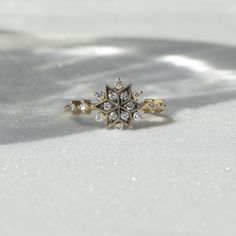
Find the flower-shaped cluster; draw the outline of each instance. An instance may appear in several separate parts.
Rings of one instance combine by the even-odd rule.
[[[132,122],[133,120],[137,121],[142,119],[139,109],[141,106],[137,101],[142,92],[132,92],[132,86],[131,84],[125,87],[124,88],[123,84],[119,78],[116,83],[112,86],[106,85],[106,92],[95,92],[95,95],[100,102],[94,106],[100,111],[96,117],[96,121],[105,121],[108,127],[112,126],[119,127],[127,126],[132,129]]]

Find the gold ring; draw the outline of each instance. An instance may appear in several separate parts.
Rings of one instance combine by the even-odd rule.
[[[121,128],[125,127],[132,128],[133,121],[138,121],[142,119],[142,113],[148,113],[157,114],[162,112],[166,106],[162,99],[146,99],[141,102],[138,101],[139,97],[144,93],[141,91],[132,91],[132,85],[124,86],[123,82],[119,79],[117,79],[116,83],[112,86],[105,84],[105,92],[101,91],[96,91],[94,94],[98,102],[96,103],[92,103],[91,100],[73,100],[69,104],[65,106],[65,111],[70,112],[74,115],[89,114],[93,111],[97,111],[96,118],[95,116],[96,121],[103,122],[106,124],[106,127],[114,127]]]

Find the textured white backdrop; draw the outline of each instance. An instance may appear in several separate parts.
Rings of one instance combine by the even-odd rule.
[[[0,235],[80,235],[84,236],[99,235],[164,235],[195,236],[199,235],[234,236],[236,232],[236,162],[235,158],[236,124],[236,1],[205,0],[191,1],[183,0],[175,1],[120,1],[30,0],[15,1],[1,0],[0,5],[0,211]],[[133,82],[133,87],[144,90],[144,97],[166,98],[167,110],[161,117],[151,116],[135,126],[135,130],[105,130],[90,117],[78,118],[63,113],[63,106],[71,98],[91,98],[94,90],[103,88],[105,82],[114,82],[113,74],[117,74],[126,82]]]

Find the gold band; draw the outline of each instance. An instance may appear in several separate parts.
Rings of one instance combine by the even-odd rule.
[[[107,85],[106,86],[105,92],[101,91],[94,93],[98,101],[97,103],[92,103],[91,100],[77,100],[71,101],[71,103],[65,106],[65,111],[70,112],[74,115],[89,114],[93,111],[97,110],[97,115],[95,119],[98,121],[104,121],[107,127],[115,126],[116,127],[121,127],[126,126],[132,128],[133,121],[138,121],[142,119],[142,113],[148,113],[157,114],[164,111],[165,105],[163,100],[159,99],[146,99],[141,102],[138,101],[140,96],[144,92],[140,91],[132,91],[132,85],[124,86],[119,78],[113,86]]]
[[[89,114],[91,114],[92,111],[95,111],[100,110],[96,107],[96,103],[91,103],[91,100],[74,100],[64,107],[65,112],[69,112],[74,115]],[[162,99],[146,99],[139,105],[141,105],[139,109],[139,110],[144,112],[145,113],[157,114],[163,112],[166,106],[166,105]]]

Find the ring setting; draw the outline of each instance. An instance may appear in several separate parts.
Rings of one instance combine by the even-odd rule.
[[[133,122],[140,121],[143,117],[143,113],[147,113],[156,114],[160,113],[164,110],[166,105],[162,99],[146,99],[140,102],[139,99],[143,92],[141,91],[132,91],[132,85],[125,86],[121,80],[117,79],[116,83],[112,86],[107,84],[105,86],[105,92],[101,91],[95,91],[94,95],[96,98],[97,102],[93,103],[89,100],[73,100],[69,104],[65,106],[65,111],[70,112],[74,115],[89,114],[93,111],[97,111],[95,119],[96,121],[105,123],[106,127],[111,127],[122,128],[126,127],[131,128],[133,127]]]

